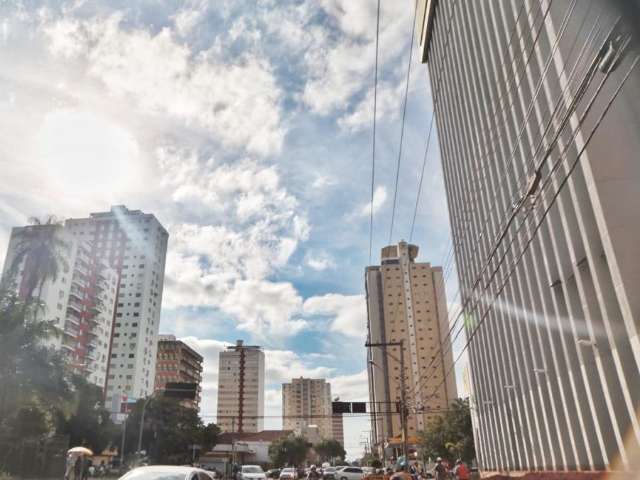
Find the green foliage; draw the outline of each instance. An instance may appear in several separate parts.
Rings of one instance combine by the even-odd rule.
[[[302,464],[305,460],[311,445],[304,436],[289,436],[280,439],[272,443],[269,448],[269,455],[274,465],[283,466],[296,466]]]
[[[46,280],[50,278],[55,281],[61,268],[68,268],[64,253],[69,249],[69,245],[61,239],[59,234],[63,224],[51,215],[43,221],[36,218],[30,219],[32,224],[19,231],[14,255],[9,266],[7,281],[12,281],[21,265],[24,265],[21,289],[25,298],[30,298],[36,293],[38,300],[41,296],[42,288]]]
[[[457,399],[452,404],[448,412],[441,416],[436,417],[428,423],[426,428],[421,434],[421,454],[424,459],[441,457],[452,459],[460,458],[469,463],[475,456],[471,418],[468,399]]]
[[[51,323],[43,321],[31,321],[33,311],[38,308],[38,301],[33,299],[22,300],[15,293],[3,290],[0,294],[0,386],[0,424],[10,424],[22,408],[33,408],[43,412],[43,418],[50,422],[56,415],[56,410],[67,403],[71,396],[70,378],[64,367],[64,360],[61,354],[45,346],[42,342],[51,335],[53,328]]]
[[[101,452],[108,446],[114,436],[117,436],[119,429],[111,420],[109,411],[102,406],[102,389],[89,383],[83,377],[74,376],[72,380],[73,384],[73,397],[70,403],[72,412],[69,417],[60,419],[58,429],[59,433],[68,434],[72,445],[79,445],[86,446],[96,452]]]
[[[220,429],[215,424],[204,425],[198,415],[197,410],[183,406],[179,399],[160,397],[149,400],[145,413],[142,443],[142,450],[146,451],[148,456],[153,463],[176,464],[182,464],[191,462],[193,452],[191,447],[194,443],[202,445],[205,450],[214,447]],[[142,399],[137,402],[127,420],[125,452],[132,454],[136,452],[143,405],[146,400]]]
[[[370,466],[375,468],[379,468],[381,467],[376,467],[376,463],[381,465],[381,463],[377,456],[371,453],[366,453],[360,460],[360,465],[365,466]]]
[[[333,458],[340,458],[344,459],[346,455],[346,452],[341,444],[337,440],[331,439],[326,439],[314,445],[314,449],[322,461],[326,461]]]

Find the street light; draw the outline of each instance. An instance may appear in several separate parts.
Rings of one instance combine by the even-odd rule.
[[[365,343],[365,347],[400,347],[400,358],[399,360],[384,349],[382,352],[400,363],[401,398],[400,407],[402,439],[402,451],[406,467],[409,463],[408,452],[407,423],[406,393],[404,359],[404,341],[402,340],[396,342],[383,342],[373,343],[369,342]]]

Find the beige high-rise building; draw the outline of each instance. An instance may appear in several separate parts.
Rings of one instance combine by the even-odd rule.
[[[382,248],[381,265],[366,267],[366,283],[369,338],[371,343],[403,342],[407,399],[410,406],[408,420],[408,436],[412,437],[425,428],[428,420],[450,404],[457,396],[454,374],[448,376],[445,383],[432,395],[453,363],[452,349],[447,348],[448,319],[442,267],[433,267],[428,263],[415,263],[419,248],[402,241],[396,245]],[[397,411],[395,403],[401,399],[400,347],[371,347],[368,368],[370,397],[377,414],[372,417],[373,437],[378,447],[401,434],[400,416],[391,412]]]
[[[288,430],[293,430],[296,434],[301,435],[311,426],[317,426],[319,435],[322,439],[334,439],[334,434],[331,403],[331,385],[323,379],[300,378],[292,379],[291,383],[282,384],[283,403],[283,429]]]
[[[344,446],[344,431],[343,418],[342,414],[335,414],[332,416],[333,434],[333,439],[336,440]]]
[[[242,340],[238,340],[235,346],[228,347],[226,351],[220,352],[219,359],[218,399],[217,410],[217,423],[223,432],[258,432],[263,430],[265,371],[265,360],[264,353],[259,346],[244,346]]]

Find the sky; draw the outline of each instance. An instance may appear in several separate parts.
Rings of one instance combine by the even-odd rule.
[[[215,421],[218,353],[237,339],[263,346],[266,356],[265,428],[281,428],[281,384],[299,376],[329,379],[333,396],[346,400],[366,400],[364,270],[369,261],[369,215],[373,208],[373,263],[378,262],[380,247],[409,237],[432,106],[426,66],[419,63],[414,47],[401,160],[394,232],[390,229],[413,10],[412,2],[381,1],[375,172],[375,192],[371,203],[372,135],[376,9],[372,0],[257,0],[253,2],[192,0],[0,1],[0,232],[0,252],[5,252],[11,227],[25,224],[31,216],[83,217],[117,204],[153,213],[170,232],[160,329],[184,339],[205,356],[202,414],[205,421]],[[421,247],[419,260],[442,265],[448,250],[450,230],[438,148],[435,140],[427,155],[426,173],[412,241]],[[350,458],[360,457],[368,420],[345,419],[346,448]],[[448,291],[452,298],[457,286],[451,274]]]

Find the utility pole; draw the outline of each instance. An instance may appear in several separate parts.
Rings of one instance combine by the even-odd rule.
[[[401,434],[402,438],[402,451],[407,469],[409,464],[408,453],[407,418],[408,411],[406,401],[406,388],[404,362],[404,339],[397,342],[390,342],[366,343],[364,347],[400,347],[400,368],[401,374],[400,378],[401,382],[400,389],[401,390],[400,411]],[[383,350],[384,354],[391,356],[386,350]]]
[[[123,424],[122,439],[121,439],[120,460],[120,464],[122,468],[124,465],[124,452],[125,448],[126,428],[128,417],[128,413],[125,417]]]

